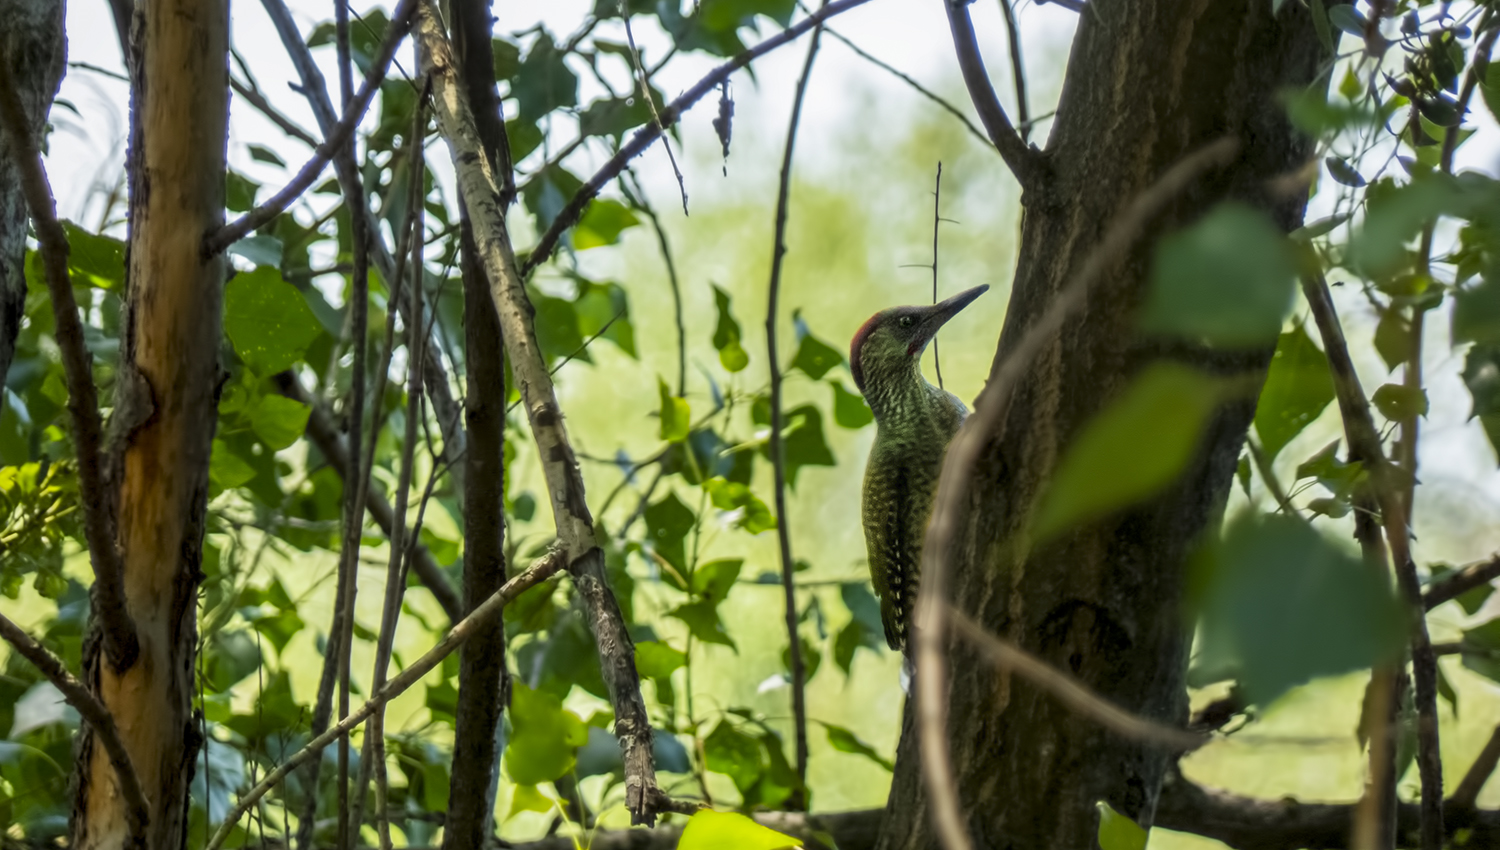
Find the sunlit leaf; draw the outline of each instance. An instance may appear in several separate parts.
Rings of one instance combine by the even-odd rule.
[[[273,450],[281,450],[293,444],[304,433],[311,411],[310,407],[295,400],[278,395],[265,395],[256,402],[250,417],[252,430]]]
[[[718,286],[714,285],[717,320],[712,342],[719,353],[721,365],[730,373],[742,371],[748,364],[749,356],[741,344],[741,327],[732,314],[730,296]]]
[[[659,379],[659,438],[671,442],[681,442],[687,438],[691,424],[691,414],[688,402],[683,398],[673,395],[664,380]]]
[[[800,370],[814,380],[820,380],[830,370],[843,362],[843,355],[836,349],[811,334],[802,337],[792,363],[792,368]]]
[[[1101,850],[1145,850],[1149,833],[1130,818],[1117,812],[1106,802],[1101,800],[1096,804],[1100,814],[1098,839]]]
[[[225,287],[224,328],[240,358],[255,372],[267,375],[287,369],[301,358],[309,345],[323,330],[300,292],[282,279],[274,268],[260,267],[253,271],[236,275]]]
[[[1428,410],[1428,401],[1425,391],[1420,387],[1411,387],[1401,384],[1387,383],[1378,388],[1371,396],[1371,402],[1383,416],[1393,421],[1401,421],[1421,416],[1425,416]]]
[[[725,850],[730,847],[736,850],[790,850],[804,846],[800,840],[762,826],[746,816],[735,813],[726,813],[705,809],[694,814],[685,828],[678,845],[678,850]]]
[[[567,773],[573,766],[576,749],[588,742],[587,726],[574,714],[563,708],[559,698],[548,693],[530,689],[521,681],[513,680],[509,717],[514,728],[504,755],[507,773],[517,783],[531,785],[555,779]]]
[[[686,625],[694,638],[702,642],[717,644],[729,647],[737,652],[737,645],[727,632],[718,612],[716,600],[703,599],[681,605],[669,611],[666,615],[680,620]]]
[[[1222,391],[1216,379],[1175,363],[1162,361],[1145,370],[1123,394],[1085,426],[1065,454],[1039,506],[1033,539],[1042,541],[1067,528],[1094,519],[1147,498],[1173,482],[1195,452],[1202,430]]]

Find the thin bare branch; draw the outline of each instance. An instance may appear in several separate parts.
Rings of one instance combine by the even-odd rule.
[[[676,385],[678,396],[684,396],[686,391],[685,382],[686,363],[685,342],[685,330],[681,289],[672,251],[665,231],[655,210],[633,170],[627,168],[626,173],[629,178],[629,185],[622,183],[629,201],[645,214],[651,223],[667,273],[673,299],[675,324],[677,333],[678,377]]]
[[[1482,789],[1500,763],[1500,727],[1497,727],[1476,759],[1455,789],[1449,802],[1452,806],[1464,808],[1473,808]]]
[[[664,130],[675,124],[682,114],[715,89],[735,71],[746,66],[755,59],[799,37],[828,19],[866,3],[870,0],[839,0],[829,4],[815,14],[768,38],[719,66],[659,112],[660,125],[654,123],[641,127],[574,195],[560,212],[532,250],[520,272],[523,278],[529,277],[536,267],[547,261],[555,251],[563,234],[577,223],[590,201],[634,159],[646,150]]]
[[[533,586],[549,578],[567,565],[561,551],[552,551],[511,580],[450,630],[443,640],[389,681],[358,709],[311,741],[302,749],[288,758],[249,791],[241,795],[233,808],[206,845],[205,850],[219,850],[233,831],[237,822],[265,795],[295,769],[312,759],[333,742],[342,738],[372,715],[375,710],[414,685],[471,637],[475,630],[500,614],[505,605]]]
[[[1014,83],[1016,93],[1018,122],[1017,129],[1023,143],[1028,142],[1031,123],[1024,65],[1019,28],[1015,9],[1011,0],[997,0],[1000,6],[1007,30]]]
[[[1042,174],[1043,165],[1039,154],[1028,146],[1006,115],[991,84],[978,47],[976,36],[965,0],[943,0],[949,21],[959,66],[971,99],[990,140],[1024,189],[1035,187]]]
[[[621,745],[627,809],[635,823],[654,824],[657,792],[652,745],[652,732],[634,663],[634,645],[604,573],[603,554],[551,378],[537,344],[531,304],[517,267],[499,196],[499,184],[483,149],[461,85],[451,47],[432,3],[424,3],[416,26],[424,57],[423,72],[432,78],[436,114],[454,163],[461,197],[471,219],[476,246],[484,268],[512,366],[542,463],[557,533],[598,648],[602,673],[615,713],[615,733]]]
[[[29,661],[54,685],[66,700],[94,730],[105,749],[115,770],[126,805],[130,846],[144,849],[150,810],[138,777],[111,713],[83,684],[69,673],[62,661],[50,652],[11,620],[0,614],[0,636],[14,648],[16,652]]]
[[[914,78],[863,50],[856,44],[841,34],[830,28],[824,27],[825,33],[844,44],[857,55],[900,79],[920,94],[958,119],[972,135],[988,148],[994,148],[987,136],[959,109],[950,102],[928,89]]]
[[[972,844],[960,813],[948,746],[946,710],[947,673],[943,657],[946,629],[948,560],[957,528],[961,502],[967,497],[970,479],[985,444],[1010,404],[1015,385],[1030,364],[1112,264],[1133,245],[1153,218],[1203,172],[1229,162],[1239,149],[1238,141],[1227,137],[1184,158],[1133,201],[1111,225],[1100,242],[1041,318],[1029,328],[1006,357],[997,360],[971,414],[947,450],[922,553],[922,586],[917,609],[915,688],[923,771],[932,799],[932,815],[944,846],[950,850],[968,850]]]
[[[273,106],[262,92],[231,77],[230,84],[235,93],[276,125],[286,134],[303,142],[314,149],[319,147],[318,139]]]
[[[312,156],[287,185],[264,203],[207,237],[203,250],[208,257],[217,254],[274,219],[305,193],[341,148],[348,144],[384,79],[398,46],[410,27],[411,16],[417,5],[417,0],[402,0],[393,13],[387,35],[358,92],[346,106],[343,116],[324,142],[316,147]]]
[[[784,256],[786,252],[785,236],[789,213],[789,201],[795,144],[806,93],[820,42],[821,30],[819,25],[813,29],[802,71],[796,85],[779,177],[766,317],[765,321],[770,375],[770,423],[769,450],[774,472],[774,503],[784,595],[784,618],[788,636],[797,777],[801,787],[795,789],[787,807],[794,810],[805,809],[808,750],[804,663],[798,629],[798,618],[786,494],[785,446],[783,437],[782,380],[777,340],[778,310]]]
[[[135,661],[140,651],[136,628],[126,605],[122,559],[115,545],[114,524],[103,471],[103,430],[91,362],[71,283],[68,238],[56,216],[56,204],[40,154],[29,132],[26,117],[7,64],[0,60],[0,132],[6,133],[20,173],[21,186],[38,240],[56,325],[53,335],[60,351],[68,392],[68,408],[71,414],[86,539],[95,575],[95,612],[101,623],[106,655],[116,671],[128,669]]]

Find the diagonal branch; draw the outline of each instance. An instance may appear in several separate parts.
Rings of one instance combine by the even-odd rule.
[[[1432,583],[1428,587],[1423,597],[1423,604],[1426,609],[1430,610],[1473,589],[1489,583],[1500,576],[1500,555],[1488,561],[1472,565]]]
[[[0,636],[42,673],[95,731],[104,747],[116,772],[121,792],[126,800],[130,846],[144,848],[150,811],[138,777],[111,713],[83,684],[69,673],[62,661],[33,639],[14,622],[0,614]]]
[[[1006,115],[991,84],[981,56],[966,0],[943,0],[949,21],[959,66],[972,101],[989,138],[1024,189],[1036,188],[1042,176],[1043,165],[1040,153],[1027,145]]]
[[[870,0],[841,0],[829,4],[817,12],[732,58],[715,69],[659,112],[659,122],[646,124],[578,190],[556,217],[530,253],[520,271],[522,278],[528,278],[534,270],[552,256],[565,232],[576,224],[591,200],[635,158],[641,154],[667,129],[674,125],[684,113],[704,97],[714,90],[735,71],[746,66],[759,57],[799,37],[828,19],[865,3]]]
[[[342,118],[291,181],[274,196],[208,237],[203,248],[205,255],[215,255],[272,220],[304,194],[329,163],[348,142],[367,111],[387,72],[399,44],[409,28],[411,16],[416,7],[416,0],[403,0],[393,13],[387,35],[358,92],[348,104]]]
[[[513,578],[464,619],[453,626],[443,640],[376,691],[362,706],[312,740],[302,749],[288,758],[249,791],[239,797],[236,804],[205,846],[205,850],[220,850],[240,819],[267,793],[277,786],[294,770],[318,756],[327,746],[342,738],[370,717],[377,709],[416,684],[470,638],[476,630],[500,614],[505,605],[533,586],[549,578],[566,565],[559,552],[550,552],[522,573]]]
[[[425,3],[417,22],[417,35],[423,51],[423,73],[432,78],[433,98],[442,133],[450,148],[462,200],[472,222],[475,242],[488,280],[491,295],[538,450],[552,506],[558,538],[597,643],[603,678],[610,694],[624,766],[626,805],[634,823],[653,824],[663,793],[656,787],[651,730],[634,663],[634,648],[616,600],[605,578],[603,557],[552,381],[537,344],[532,309],[517,267],[499,196],[499,184],[484,153],[460,80],[451,47],[432,4]]]
[[[58,218],[52,191],[38,150],[28,131],[28,123],[5,61],[0,61],[0,131],[8,136],[40,248],[55,319],[54,337],[60,350],[68,391],[68,407],[72,416],[85,535],[95,575],[95,610],[101,622],[106,654],[115,670],[129,669],[139,654],[139,639],[126,603],[122,560],[115,544],[114,523],[104,477],[102,453],[102,425],[91,363],[68,270],[69,243]]]

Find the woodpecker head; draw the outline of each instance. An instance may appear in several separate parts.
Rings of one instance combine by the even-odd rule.
[[[915,372],[923,351],[944,324],[988,289],[986,284],[965,291],[935,305],[894,307],[875,314],[857,332],[851,344],[850,365],[855,383],[866,396],[871,394],[867,384]]]

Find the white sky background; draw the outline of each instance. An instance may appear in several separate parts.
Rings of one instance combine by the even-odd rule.
[[[1421,443],[1422,479],[1427,485],[1417,521],[1440,533],[1423,535],[1429,558],[1476,558],[1500,543],[1500,475],[1496,475],[1493,453],[1477,423],[1468,421],[1469,398],[1459,379],[1463,354],[1447,343],[1447,310],[1442,309],[1428,322],[1427,361],[1432,408]],[[99,224],[103,196],[120,181],[127,121],[126,84],[83,68],[71,68],[59,94],[83,113],[81,118],[57,107],[48,163],[62,214],[91,227]],[[850,120],[869,120],[872,96],[882,124],[901,121],[918,98],[903,84],[827,39],[804,114],[798,153],[799,174],[835,167],[841,151],[825,142]],[[835,19],[832,26],[877,56],[936,88],[957,76],[950,38],[938,0],[878,0]],[[735,76],[737,137],[778,140],[784,132],[789,97],[805,51],[794,45],[755,62],[755,84],[743,72]],[[240,0],[233,5],[234,42],[275,104],[305,128],[316,126],[302,98],[286,87],[296,76],[259,2]],[[1051,109],[1076,17],[1058,6],[1023,2],[1019,9],[1035,114]],[[232,166],[265,184],[262,198],[288,178],[289,173],[251,161],[245,145],[258,142],[282,153],[294,170],[309,152],[246,105],[233,104],[229,157]],[[68,7],[69,59],[123,72],[113,21],[103,0],[74,0]],[[594,0],[536,0],[502,3],[494,6],[498,33],[527,29],[540,21],[561,41],[585,18]],[[980,2],[971,7],[995,87],[1014,117],[1006,42],[997,2]],[[1481,131],[1458,152],[1458,166],[1496,173],[1500,131],[1477,97],[1470,118]],[[638,160],[636,165],[663,214],[675,215],[677,189],[659,145]],[[655,81],[670,99],[688,87],[720,60],[695,54],[675,58]],[[1369,339],[1375,316],[1349,286],[1338,296],[1353,339]],[[683,134],[711,140],[715,103],[710,96],[684,118]],[[1282,457],[1302,457],[1338,433],[1335,419],[1329,414]],[[649,63],[661,54],[667,38],[643,15],[635,33]],[[1367,344],[1356,351],[1367,392],[1388,379],[1382,364]],[[292,0],[304,32],[332,15],[330,3]],[[689,172],[688,192],[701,201],[734,188]],[[604,93],[587,72],[579,72],[581,106]],[[335,80],[331,48],[316,51],[331,86]],[[1315,197],[1307,218],[1326,214],[1331,192]],[[624,40],[618,21],[603,24],[595,33]],[[449,185],[446,154],[429,158]],[[574,128],[560,125],[552,133],[556,144],[570,139]],[[631,82],[612,64],[615,87],[623,92]],[[398,60],[410,69],[411,52],[403,48]],[[1051,124],[1042,123],[1035,137],[1042,142]],[[1470,538],[1479,527],[1491,529],[1478,540]],[[988,270],[1005,280],[1009,267]],[[1367,158],[1362,170],[1374,175]]]

